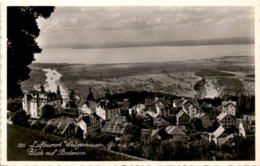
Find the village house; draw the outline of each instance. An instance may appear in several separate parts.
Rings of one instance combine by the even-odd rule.
[[[60,118],[56,118],[48,120],[41,131],[43,132],[52,134],[68,138],[74,138],[75,136],[75,122],[73,118],[65,117],[58,117]]]
[[[129,114],[131,117],[138,116],[136,117],[140,116],[139,117],[143,116],[143,114],[145,111],[146,106],[143,104],[138,104],[129,109]]]
[[[162,139],[160,135],[159,134],[160,129],[154,129],[156,130],[151,130],[151,136],[150,134],[151,138],[155,138],[155,137],[159,139]]]
[[[117,102],[117,103],[120,107],[121,111],[121,115],[125,116],[129,115],[129,108],[130,104],[129,99],[125,99],[121,102]]]
[[[168,122],[162,118],[155,118],[153,121],[153,125],[158,128],[164,127],[169,125],[169,122]]]
[[[222,112],[229,114],[233,116],[236,116],[236,109],[237,103],[234,101],[228,100],[230,101],[223,101],[222,104]]]
[[[208,138],[209,142],[214,142],[216,145],[218,142],[218,138],[224,133],[225,129],[221,124],[213,133],[209,133],[209,140]]]
[[[182,111],[179,111],[179,114],[178,112],[176,116],[177,124],[180,125],[186,125],[190,124],[190,117],[184,110],[180,110]]]
[[[107,100],[102,100],[97,104],[96,109],[95,111],[98,116],[103,120],[106,121],[111,119],[116,116],[121,114],[121,107],[117,105],[114,105]]]
[[[214,119],[209,115],[205,113],[198,113],[195,117],[201,120],[203,128],[207,129],[208,128],[212,126],[214,122]]]
[[[41,110],[43,106],[48,105],[50,105],[57,109],[55,110],[60,110],[62,102],[62,96],[53,92],[46,92],[42,85],[42,87],[41,91],[37,91],[35,90],[24,94],[24,96],[22,100],[22,105],[23,109],[26,113],[28,115],[32,118],[40,118],[41,114]]]
[[[155,127],[154,126],[154,124],[153,124],[155,117],[151,115],[154,115],[152,114],[149,113],[150,111],[146,112],[144,112],[142,118],[141,117],[142,123],[142,125],[147,128]],[[155,115],[157,114],[153,114]]]
[[[187,141],[187,137],[188,138],[184,132],[177,126],[167,126],[165,130],[168,135],[169,135],[170,139],[170,140],[174,141],[178,141],[183,142]]]
[[[159,115],[160,116],[162,116],[165,109],[165,108],[164,104],[160,101],[158,101],[160,100],[156,101],[154,105],[155,107],[155,113]]]
[[[200,112],[198,108],[193,104],[192,104],[189,102],[188,102],[182,106],[183,110],[187,112],[191,119],[195,118],[196,115]]]
[[[115,136],[116,138],[116,140],[120,140],[123,135],[127,133],[125,133],[127,127],[131,125],[132,125],[128,120],[126,116],[115,116],[109,121],[107,121],[101,130],[102,132],[111,134]]]
[[[29,119],[28,122],[28,126],[33,129],[35,129],[41,131],[42,131],[45,126],[46,126],[47,122],[48,121],[44,121],[37,119]]]
[[[221,113],[217,116],[217,122],[225,128],[231,128],[235,126],[236,124],[236,118],[233,116],[229,114],[223,112]]]
[[[76,131],[76,136],[83,139],[86,139],[87,135],[88,135],[96,131],[101,129],[101,123],[100,119],[97,115],[93,114],[89,115],[85,115],[87,116],[81,115],[76,119],[76,126],[75,133]]]
[[[176,116],[177,113],[181,111],[182,108],[180,107],[171,107],[173,108],[165,109],[163,112],[163,117],[166,118],[172,117]]]
[[[232,145],[232,144],[234,141],[234,135],[233,134],[229,134],[229,135],[222,137],[218,138],[217,141],[217,145],[219,146],[228,145]]]
[[[180,98],[182,99],[177,99],[173,100],[173,104],[172,105],[174,108],[181,107],[186,103],[188,102],[188,100],[184,98]]]
[[[249,132],[255,132],[255,115],[244,115],[242,120],[243,124],[243,126],[244,126],[246,131]]]
[[[150,142],[152,138],[156,138],[162,140],[164,140],[168,138],[168,135],[164,129],[141,129],[141,141],[142,143],[146,143]]]
[[[80,108],[81,109],[79,109],[81,114],[85,115],[90,114],[88,115],[93,114],[96,112],[97,102],[93,101],[89,101],[89,100],[85,102]]]
[[[144,113],[144,114],[149,116],[154,119],[158,117],[159,115],[156,113],[152,111],[147,111],[145,112]]]

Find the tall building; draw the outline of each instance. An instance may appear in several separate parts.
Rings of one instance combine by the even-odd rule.
[[[230,101],[223,101],[222,104],[222,112],[226,113],[233,116],[236,116],[236,111],[237,103],[234,101],[228,100]]]
[[[121,113],[121,107],[116,104],[114,104],[110,102],[107,100],[102,100],[97,104],[95,112],[101,119],[105,121],[110,120],[114,117],[120,115]]]
[[[43,87],[44,86],[41,86],[41,90],[39,91],[34,90],[24,94],[24,96],[22,102],[23,110],[32,118],[40,118],[41,114],[41,110],[44,105],[50,105],[58,109],[61,107],[62,101],[62,97],[56,93],[54,92],[46,92]]]

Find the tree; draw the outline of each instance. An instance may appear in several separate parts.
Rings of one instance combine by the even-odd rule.
[[[149,156],[147,157],[153,160],[160,160],[162,158],[163,154],[163,149],[161,145],[161,141],[160,139],[156,137],[152,137],[151,140],[150,144],[146,146],[148,146],[148,150],[147,148]]]
[[[55,114],[55,108],[53,106],[49,105],[44,105],[41,110],[41,118],[48,119],[54,118]]]
[[[27,126],[28,125],[28,121],[29,117],[27,116],[25,111],[21,110],[17,111],[19,112],[15,112],[15,113],[12,117],[11,119],[14,125],[15,124],[23,126]]]
[[[56,92],[58,96],[61,96],[60,88],[58,84],[57,88],[57,92]]]
[[[8,97],[10,98],[16,97],[22,95],[21,87],[20,83],[24,80],[29,79],[29,75],[30,71],[28,65],[31,64],[34,59],[34,53],[40,53],[41,49],[38,45],[35,39],[39,36],[40,29],[39,29],[36,21],[38,17],[48,18],[54,10],[54,7],[8,7],[7,10],[7,70],[7,79],[8,83],[7,92]]]
[[[104,95],[105,99],[109,99],[111,97],[111,93],[109,89],[106,89],[105,93],[105,97]]]
[[[137,126],[133,125],[130,125],[126,126],[125,132],[123,138],[124,136],[129,137],[129,142],[132,142],[139,141],[141,136],[141,131]]]
[[[94,101],[95,100],[92,90],[91,86],[89,89],[88,97],[87,95],[87,100]]]
[[[70,94],[69,95],[69,99],[70,99],[69,103],[69,107],[74,108],[78,107],[76,105],[76,96],[74,90],[71,90]]]
[[[245,138],[242,138],[237,136],[234,140],[235,141],[234,152],[234,158],[232,159],[239,160],[255,160],[255,137],[253,136],[249,136]]]
[[[99,138],[100,142],[105,146],[107,147],[110,142],[114,141],[114,137],[112,135],[104,133],[102,133]]]
[[[15,112],[19,111],[22,107],[21,99],[10,99],[12,100],[8,100],[7,107],[7,109],[11,112]]]
[[[43,85],[41,83],[40,88],[41,93],[42,92],[45,92],[45,89]]]
[[[192,123],[193,130],[194,129],[198,131],[202,131],[203,130],[203,126],[201,120],[197,118],[196,118],[194,119],[193,119],[191,123]]]
[[[208,133],[209,132],[213,132],[219,127],[219,123],[215,120],[212,125],[211,127],[207,128]]]

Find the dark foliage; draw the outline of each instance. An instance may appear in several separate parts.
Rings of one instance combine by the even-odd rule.
[[[17,125],[26,126],[28,125],[28,121],[29,117],[27,116],[25,111],[21,110],[20,110],[14,114],[11,119],[13,123]]]
[[[150,98],[152,98],[153,100],[154,97],[163,98],[166,100],[168,100],[172,101],[174,99],[178,99],[182,98],[174,95],[168,94],[157,92],[139,91],[128,91],[123,93],[117,94],[109,95],[108,94],[107,99],[112,100],[116,100],[121,99],[128,98],[130,103],[130,107],[137,104],[144,103],[145,103],[145,99]]]
[[[8,110],[12,112],[16,112],[21,109],[22,109],[22,103],[20,98],[16,99],[12,99],[8,100],[7,107]]]
[[[42,109],[41,110],[41,118],[48,119],[54,118],[55,116],[55,110],[53,106],[49,105],[44,105]]]
[[[201,77],[218,76],[234,76],[234,74],[229,73],[216,70],[210,69],[201,69],[200,71],[195,73],[197,75]]]
[[[240,137],[238,138],[236,138],[235,143],[236,145],[234,149],[234,159],[237,160],[255,160],[255,137],[248,137],[244,139]]]
[[[89,93],[87,97],[87,100],[94,101],[95,100],[94,95],[91,88],[89,88]]]
[[[222,99],[218,97],[215,98],[211,99],[213,98],[208,98],[198,99],[198,101],[201,106],[201,107],[205,108],[207,106],[204,104],[210,104],[215,107],[216,107],[220,105],[221,105],[222,101]]]
[[[22,94],[20,82],[24,80],[29,79],[29,75],[30,71],[28,65],[31,64],[34,59],[34,53],[41,53],[41,49],[35,40],[39,35],[40,29],[39,29],[36,21],[38,17],[48,18],[54,10],[54,7],[7,7],[7,39],[8,37],[7,46],[7,69],[8,67],[7,73],[8,85],[7,89],[8,97],[14,97],[19,96]]]
[[[76,95],[74,90],[71,90],[71,91],[69,95],[69,99],[70,99],[68,104],[70,105],[67,105],[71,108],[76,108],[77,107],[76,102],[77,102]]]
[[[87,139],[86,139],[88,143],[97,144],[101,143],[102,145],[107,146],[108,146],[109,143],[115,140],[114,138],[115,137],[111,135],[106,133],[93,133],[89,135],[87,135]]]
[[[129,137],[131,142],[141,141],[139,139],[141,135],[141,131],[140,128],[134,125],[130,125],[126,127],[125,131],[125,135],[129,135],[131,137]]]
[[[192,118],[191,125],[193,128],[193,130],[198,131],[203,131],[204,128],[203,127],[201,120],[197,118],[193,119]]]
[[[195,83],[193,89],[197,91],[199,91],[204,88],[204,86],[206,82],[206,81],[203,77],[203,79]]]

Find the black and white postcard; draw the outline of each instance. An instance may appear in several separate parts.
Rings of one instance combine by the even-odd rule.
[[[259,1],[226,1],[211,3],[165,3],[143,1],[137,2],[97,2],[60,3],[12,2],[3,2],[1,6],[1,165],[76,165],[80,164],[93,165],[186,165],[259,165],[259,141],[259,126],[256,121],[258,115],[257,92],[258,87],[257,78],[257,53],[259,9]]]

